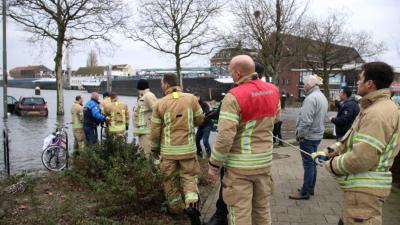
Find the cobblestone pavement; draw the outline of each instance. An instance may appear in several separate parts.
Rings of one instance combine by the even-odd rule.
[[[324,168],[319,167],[316,187],[315,196],[311,196],[310,200],[289,200],[288,195],[295,192],[302,185],[303,173],[301,158],[299,152],[288,147],[274,149],[274,159],[272,168],[274,183],[274,192],[270,201],[271,207],[273,225],[336,225],[341,214],[342,200],[342,192],[335,180]],[[383,225],[400,225],[400,190],[394,188],[391,195],[385,203],[383,219]],[[215,203],[218,198],[218,194],[219,184],[216,185],[205,202],[202,209],[203,221],[207,221],[213,214],[215,210]],[[333,140],[323,140],[320,146],[322,148],[332,144]]]

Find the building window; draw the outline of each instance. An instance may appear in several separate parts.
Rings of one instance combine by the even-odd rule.
[[[290,84],[289,83],[289,79],[286,79],[286,85]]]

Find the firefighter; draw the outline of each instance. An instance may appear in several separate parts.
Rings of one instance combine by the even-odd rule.
[[[112,93],[111,96],[111,103],[107,104],[104,110],[105,110],[105,115],[109,117],[111,119],[110,120],[107,127],[108,133],[111,137],[125,137],[125,131],[129,129],[129,113],[128,108],[126,104],[118,100],[117,95],[116,93]]]
[[[392,176],[390,170],[396,155],[398,154],[400,146],[399,136],[400,126],[400,117],[397,107],[390,98],[390,92],[389,88],[393,80],[394,76],[393,69],[385,63],[381,62],[371,62],[363,65],[357,84],[358,86],[358,95],[363,96],[360,101],[361,111],[355,120],[352,126],[339,142],[325,150],[313,154],[313,158],[319,163],[329,157],[329,161],[325,162],[325,168],[331,173],[335,175],[338,182],[344,192],[344,197],[342,217],[338,224],[353,225],[382,225],[382,208],[386,197],[390,194],[392,181]]]
[[[103,95],[103,100],[100,104],[100,108],[102,113],[104,114],[106,112],[104,111],[107,105],[111,103],[110,93],[106,91],[107,92],[105,92],[101,95]]]
[[[71,109],[71,115],[73,126],[74,145],[74,149],[78,149],[82,150],[84,148],[85,144],[85,134],[83,128],[83,98],[79,95],[75,97],[75,101],[72,106]]]
[[[156,96],[150,91],[148,81],[143,79],[138,81],[137,87],[138,93],[139,98],[135,107],[133,111],[133,123],[134,127],[133,132],[134,136],[138,136],[139,140],[139,151],[144,155],[146,159],[149,159],[151,151],[150,131],[151,127],[151,117],[154,106],[157,100]]]
[[[223,99],[219,118],[217,138],[211,154],[208,173],[210,178],[214,180],[218,179],[220,167],[224,166],[224,176],[222,181],[223,191],[223,199],[228,207],[230,224],[245,225],[271,225],[271,216],[269,202],[273,184],[271,171],[273,140],[272,132],[275,119],[279,112],[279,89],[272,84],[259,80],[255,71],[255,65],[250,56],[240,55],[233,58],[230,63],[229,70],[236,86],[230,90]],[[262,105],[264,107],[253,107]]]
[[[204,116],[196,97],[188,93],[183,93],[178,85],[178,80],[176,74],[165,74],[161,82],[161,86],[166,96],[157,102],[152,113],[151,140],[151,150],[156,160],[160,154],[160,170],[164,177],[163,185],[168,205],[168,211],[172,214],[180,214],[184,209],[191,219],[198,217],[200,214],[198,211],[199,195],[196,176],[201,171],[196,156],[195,131],[195,126],[201,125],[204,120]]]

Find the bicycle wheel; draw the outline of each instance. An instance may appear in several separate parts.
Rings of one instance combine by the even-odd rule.
[[[66,167],[68,158],[67,157],[67,150],[62,146],[49,146],[43,151],[42,156],[42,162],[43,164],[48,170],[53,171],[60,171],[64,169]]]

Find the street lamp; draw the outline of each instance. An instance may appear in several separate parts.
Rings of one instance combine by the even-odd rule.
[[[6,0],[3,0],[2,3],[2,11],[3,17],[2,15],[3,29],[3,101],[4,117],[6,120],[8,111],[7,108],[7,87],[8,83],[7,76],[7,60],[6,41]]]

